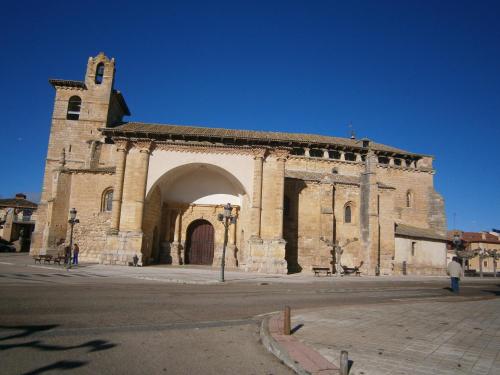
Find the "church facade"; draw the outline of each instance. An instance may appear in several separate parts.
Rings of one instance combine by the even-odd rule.
[[[244,270],[275,273],[310,271],[313,266],[332,267],[335,261],[335,243],[342,247],[342,266],[360,266],[363,274],[443,273],[446,265],[444,201],[433,187],[434,172],[431,156],[409,152],[364,139],[340,138],[329,136],[125,122],[122,118],[131,115],[122,93],[115,89],[115,61],[102,53],[88,60],[84,81],[49,79],[56,91],[41,200],[31,248],[33,254],[58,252],[57,244],[69,238],[69,209],[76,208],[80,222],[74,226],[74,240],[80,245],[80,259],[108,264],[128,265],[136,255],[143,265],[159,263],[220,265],[224,238],[224,227],[217,218],[228,202],[232,205],[237,223],[230,225],[225,262],[227,266]]]

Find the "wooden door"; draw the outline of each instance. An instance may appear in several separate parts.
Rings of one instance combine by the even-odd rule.
[[[187,244],[186,249],[187,249],[185,257],[186,264],[212,265],[214,252],[214,230],[212,225],[207,220],[197,220],[190,225],[188,229]]]

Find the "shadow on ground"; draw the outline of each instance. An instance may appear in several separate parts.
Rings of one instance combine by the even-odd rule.
[[[34,340],[21,343],[0,344],[0,351],[4,351],[12,349],[23,348],[29,348],[42,351],[64,351],[76,349],[87,348],[87,353],[96,352],[111,349],[118,345],[105,340],[92,340],[76,345],[67,345],[69,346],[47,344],[40,340]],[[40,332],[48,331],[57,328],[59,325],[26,325],[10,326],[0,325],[0,330],[4,330],[21,331],[21,332],[11,334],[0,338],[1,341],[26,338]],[[55,370],[70,370],[87,365],[89,361],[81,361],[63,360],[25,373],[22,375],[33,375]]]

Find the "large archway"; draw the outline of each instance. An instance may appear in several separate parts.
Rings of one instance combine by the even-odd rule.
[[[147,194],[144,211],[143,226],[144,239],[143,244],[143,255],[148,263],[197,264],[208,264],[216,266],[221,262],[222,248],[224,237],[223,227],[217,220],[217,215],[223,212],[223,206],[229,203],[234,207],[234,213],[238,215],[238,223],[246,223],[249,219],[249,197],[245,188],[238,178],[226,170],[218,166],[204,163],[189,163],[165,172],[151,187]],[[194,230],[201,224],[200,220],[204,220],[207,225],[205,229],[210,237],[212,249],[196,250],[192,241],[194,235],[195,243],[201,234]],[[244,257],[244,243],[243,232],[234,230],[230,235],[228,246],[234,254]],[[225,262],[236,266],[237,262],[236,255]],[[158,232],[156,237],[154,231],[154,227],[158,227]]]
[[[214,256],[214,229],[211,223],[205,220],[201,219],[192,222],[187,229],[187,234],[184,264],[212,265]]]

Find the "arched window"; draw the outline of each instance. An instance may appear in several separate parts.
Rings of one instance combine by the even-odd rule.
[[[406,207],[410,208],[411,207],[413,206],[413,195],[411,191],[409,189],[406,194]]]
[[[104,62],[103,64],[102,62],[97,65],[95,77],[95,83],[97,84],[101,84],[103,80],[104,70]]]
[[[69,100],[68,104],[67,115],[67,119],[70,120],[78,120],[79,118],[81,107],[81,98],[77,96],[72,96]]]
[[[351,205],[346,205],[344,211],[344,223],[350,223],[352,222],[352,218]]]
[[[111,212],[112,210],[113,190],[114,189],[108,189],[104,191],[102,198],[101,211],[106,212]]]

